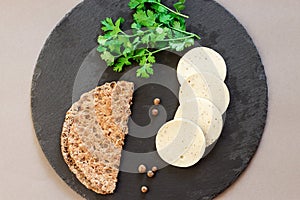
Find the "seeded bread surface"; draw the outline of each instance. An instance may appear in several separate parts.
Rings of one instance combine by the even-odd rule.
[[[124,81],[118,81],[104,84],[82,95],[79,101],[75,102],[67,112],[61,136],[61,147],[63,158],[70,169],[76,176],[80,182],[88,188],[100,194],[110,194],[114,192],[116,186],[120,163],[122,148],[124,144],[125,135],[128,133],[127,121],[131,113],[130,108],[133,92],[133,83]]]

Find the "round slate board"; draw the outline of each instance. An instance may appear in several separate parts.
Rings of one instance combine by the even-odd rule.
[[[100,30],[100,21],[106,17],[111,17],[115,19],[119,16],[127,19],[124,25],[125,30],[129,28],[131,12],[127,6],[128,1],[120,0],[86,0],[73,9],[55,28],[48,39],[40,55],[34,72],[31,95],[32,117],[37,137],[44,152],[51,165],[62,179],[73,189],[87,199],[119,200],[124,199],[147,199],[182,200],[211,199],[223,191],[233,183],[247,166],[255,153],[262,136],[266,120],[268,99],[266,78],[263,66],[258,53],[251,39],[245,30],[232,15],[214,1],[204,0],[187,1],[185,13],[191,16],[187,23],[187,29],[202,36],[200,44],[214,49],[222,55],[227,63],[228,73],[226,80],[231,96],[231,102],[226,114],[226,119],[222,134],[215,147],[207,156],[194,166],[186,169],[182,169],[168,166],[160,170],[152,180],[140,174],[120,172],[118,185],[115,194],[105,196],[99,195],[85,188],[70,171],[64,161],[60,151],[60,136],[65,113],[72,104],[74,82],[81,66],[84,61],[97,45],[96,40]],[[140,87],[134,94],[135,104],[132,108],[133,114],[132,118],[138,125],[147,125],[149,121],[148,110],[153,98],[159,95],[162,99],[162,103],[167,113],[167,121],[172,118],[178,105],[177,98],[169,89],[158,84],[153,83]],[[125,149],[135,152],[145,152],[155,150],[154,137],[144,139],[127,136]],[[180,57],[168,52],[164,52],[158,55],[158,62],[175,68]],[[118,80],[122,74],[113,73],[109,67],[98,81],[99,85],[107,81]],[[150,191],[146,194],[141,194],[140,185],[149,185]],[[174,1],[164,1],[170,7]],[[174,82],[174,88],[178,88],[178,82]]]

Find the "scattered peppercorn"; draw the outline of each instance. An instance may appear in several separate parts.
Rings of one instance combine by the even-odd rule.
[[[152,110],[152,114],[153,116],[157,116],[158,114],[158,109],[154,108]]]
[[[145,186],[142,186],[141,188],[141,192],[146,193],[148,190],[149,189]]]
[[[154,172],[152,171],[148,171],[147,174],[148,177],[150,178],[154,176]]]
[[[155,98],[153,101],[154,105],[159,105],[160,103],[160,99],[159,98]]]
[[[146,171],[146,166],[142,164],[138,167],[138,172],[141,173],[145,173]]]
[[[158,170],[156,166],[153,166],[151,170],[154,172],[156,172]]]

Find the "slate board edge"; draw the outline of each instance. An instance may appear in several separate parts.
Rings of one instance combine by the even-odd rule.
[[[239,172],[236,175],[232,180],[232,181],[227,184],[222,190],[204,198],[202,199],[212,199],[217,196],[231,186],[245,170],[255,155],[261,141],[261,139],[263,135],[263,132],[259,138],[259,142],[254,149],[253,153],[253,157],[250,158],[242,167],[243,169]],[[80,9],[82,5],[83,5],[85,1],[82,1],[67,13],[58,23],[47,38],[47,39],[44,44],[39,56],[37,60],[38,60],[43,56],[44,52],[44,51],[47,47],[53,33],[54,30],[60,26],[67,20],[68,16],[78,9]],[[221,5],[217,2],[213,0],[215,4],[223,8],[228,15],[229,16],[235,20],[239,25],[244,28],[248,36],[248,38],[253,45],[257,52],[258,52],[258,50],[254,44],[252,39],[245,28],[232,14]],[[31,104],[32,104],[34,97],[34,85],[37,81],[39,77],[35,75],[39,74],[39,70],[40,70],[38,66],[35,67],[33,76],[31,88]],[[266,103],[265,101],[266,112],[263,117],[267,120],[268,108],[268,86],[266,89]],[[36,133],[37,132],[38,132],[40,128],[38,124],[33,121],[33,125]],[[57,172],[57,170],[48,159],[46,155],[46,158],[48,161],[50,165],[55,171],[60,178],[62,178]],[[38,136],[40,135],[36,134],[44,155],[45,155],[43,145],[41,145],[40,140]],[[85,195],[81,193],[73,188],[72,188],[74,191],[83,197],[85,197]],[[31,113],[33,120],[36,116],[31,111]],[[263,67],[263,74],[265,77],[267,83],[267,79],[265,75],[265,71]],[[262,63],[261,58],[259,54],[257,55]],[[266,120],[263,125],[265,129],[266,122]],[[64,182],[66,182],[67,183],[65,179]],[[68,184],[67,185],[70,187]]]
[[[254,149],[253,153],[252,151],[253,156],[247,161],[249,162],[245,162],[244,166],[242,166],[242,170],[238,173],[236,175],[232,180],[233,181],[229,182],[228,183],[223,189],[209,197],[205,198],[205,200],[212,199],[216,197],[222,193],[235,183],[238,178],[244,173],[246,169],[249,165],[256,154],[256,152],[257,152],[262,139],[267,121],[268,111],[268,102],[269,98],[268,81],[264,67],[266,67],[265,66],[262,61],[259,51],[256,46],[253,40],[247,30],[237,19],[234,15],[229,12],[226,8],[216,1],[214,0],[212,0],[216,5],[224,9],[224,10],[228,15],[229,16],[236,21],[236,23],[242,27],[247,34],[247,36],[252,45],[258,53],[257,55],[259,59],[262,64],[262,74],[260,75],[263,75],[266,81],[266,90],[265,113],[263,116],[265,119],[263,125],[263,131],[259,138],[259,141]]]

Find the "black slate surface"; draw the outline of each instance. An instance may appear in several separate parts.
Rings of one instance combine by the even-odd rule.
[[[64,162],[60,150],[60,135],[65,114],[71,105],[74,80],[83,61],[96,45],[97,36],[100,32],[100,21],[108,16],[116,19],[117,15],[129,20],[131,13],[127,6],[128,1],[120,0],[86,0],[75,8],[58,24],[49,37],[39,57],[33,76],[31,96],[32,117],[37,137],[44,152],[51,165],[61,178],[73,189],[87,199],[119,200],[124,199],[135,200],[142,199],[173,200],[178,199],[182,200],[211,199],[231,185],[248,165],[258,146],[262,136],[266,120],[268,99],[266,78],[260,57],[251,39],[240,23],[222,7],[213,1],[207,0],[187,1],[186,14],[191,15],[187,23],[187,29],[202,36],[201,45],[211,47],[220,53],[225,59],[228,69],[228,74],[225,81],[230,91],[231,101],[226,116],[226,120],[222,134],[213,151],[206,157],[194,166],[187,169],[182,169],[169,166],[159,171],[154,179],[147,179],[144,175],[120,172],[118,186],[115,194],[106,196],[99,195],[85,188],[70,171]],[[166,88],[149,84],[146,89],[137,90],[135,94],[138,100],[137,105],[149,105],[149,98],[155,97],[154,91],[161,93],[163,99],[172,99],[172,104],[166,109],[170,120],[178,103]],[[154,150],[154,138],[140,140],[129,136],[126,140],[129,145],[124,147],[136,151],[143,151]],[[133,107],[133,119],[140,124],[146,124],[150,117],[137,107]],[[159,55],[159,62],[175,68],[179,58],[165,59],[168,52]],[[109,80],[117,80],[120,76],[108,71],[108,75],[99,80],[99,84]],[[145,195],[140,193],[140,187],[143,183],[149,186],[150,192]],[[149,88],[155,88],[152,92],[142,97]],[[129,28],[130,19],[125,25],[125,29]],[[174,1],[164,1],[168,6]],[[135,143],[138,146],[132,147]]]

